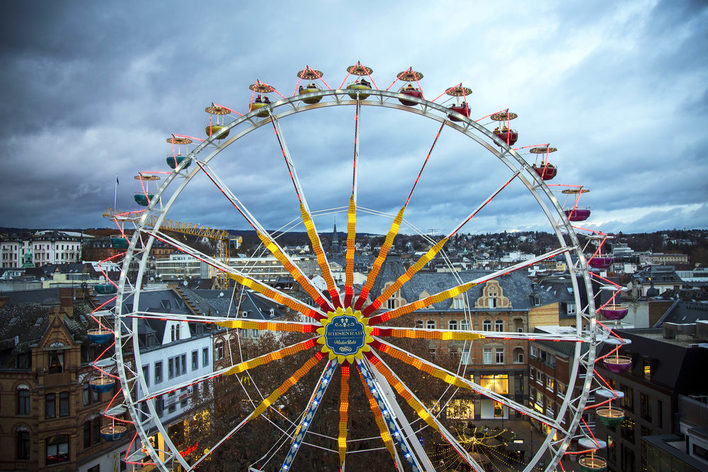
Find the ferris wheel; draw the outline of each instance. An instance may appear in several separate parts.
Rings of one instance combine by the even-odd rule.
[[[282,96],[275,86],[259,80],[252,84],[248,111],[243,114],[221,103],[207,106],[206,139],[176,134],[170,136],[169,172],[141,172],[136,178],[142,187],[134,200],[146,209],[115,216],[118,223],[136,225],[119,280],[115,285],[115,359],[124,405],[136,430],[128,462],[133,465],[153,464],[160,470],[203,470],[215,461],[231,460],[225,452],[236,443],[252,444],[238,450],[239,461],[245,457],[250,470],[310,470],[313,456],[345,470],[361,470],[383,461],[390,470],[453,470],[463,464],[471,470],[496,470],[495,461],[470,448],[446,416],[447,407],[466,395],[488,401],[543,431],[526,460],[515,465],[519,470],[554,469],[581,443],[592,453],[602,446],[582,424],[588,398],[597,389],[593,375],[596,347],[611,338],[611,329],[597,323],[594,300],[591,283],[592,275],[571,221],[578,211],[565,209],[545,182],[557,175],[548,157],[557,149],[545,144],[513,148],[520,134],[510,126],[517,114],[505,109],[472,120],[469,89],[459,82],[432,99],[423,96],[422,74],[410,68],[398,74],[387,89],[378,88],[371,69],[357,62],[336,89],[327,85],[321,71],[306,67],[298,73],[294,93]],[[559,260],[572,286],[575,304],[574,329],[556,333],[533,332],[528,325],[519,330],[483,328],[467,295],[470,290],[550,260]],[[224,315],[154,312],[141,309],[141,300],[149,290],[150,253],[156,241],[204,263],[216,273],[224,291],[227,279],[234,282],[234,301],[247,292],[287,309],[291,317],[271,320],[249,319],[237,310]],[[469,351],[477,343],[493,341],[549,341],[567,344],[572,355],[567,392],[553,415],[468,376]],[[256,251],[272,258],[292,279],[294,287],[286,288],[189,245],[160,228],[163,221],[206,192],[235,215],[225,226],[245,221],[261,242]],[[190,374],[164,388],[150,383],[140,366],[147,354],[141,340],[144,320],[201,325],[233,334],[237,350],[225,365],[205,374]],[[504,263],[470,279],[452,260],[448,249],[456,238],[483,217],[507,232],[542,222],[555,239],[552,248],[519,262]],[[176,432],[162,420],[158,405],[163,397],[190,389],[202,396],[207,423]],[[429,245],[415,254],[391,280],[384,280],[383,268],[395,257],[396,239],[404,234],[417,234]],[[401,290],[440,260],[437,270],[448,274],[449,286],[425,289],[416,300],[402,300]],[[417,313],[429,314],[442,303],[461,298],[462,320],[454,325],[436,326],[415,323]],[[317,274],[312,275],[281,241],[294,229],[307,233]],[[247,180],[231,181],[233,174],[250,172],[263,172],[263,182],[279,179],[270,202],[259,202]],[[346,239],[338,260],[323,236],[338,214],[346,223]],[[364,223],[386,234],[374,248],[357,246],[357,227]],[[272,332],[273,345],[247,350],[247,335]],[[234,389],[226,409],[235,412],[228,420],[215,413],[222,391]],[[438,226],[448,226],[443,236],[429,234],[417,225],[429,225],[431,215]],[[425,186],[435,168],[453,170],[444,181]],[[429,191],[447,198],[447,206],[427,207]],[[443,363],[429,345],[455,347]],[[292,209],[290,219],[278,220],[270,209]],[[455,463],[440,455],[441,444],[451,452]],[[593,455],[588,470],[602,470]],[[203,435],[185,445],[186,434]],[[466,191],[477,186],[484,195]],[[365,270],[356,265],[368,260]]]

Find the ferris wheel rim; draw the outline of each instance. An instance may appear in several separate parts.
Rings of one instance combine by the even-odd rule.
[[[555,231],[561,245],[572,246],[576,252],[581,265],[581,274],[587,286],[590,282],[587,273],[582,270],[584,259],[572,227],[562,213],[562,209],[550,190],[518,153],[507,146],[501,146],[491,131],[469,119],[461,124],[451,123],[447,118],[449,110],[441,105],[414,97],[406,96],[406,100],[418,102],[421,108],[404,106],[391,102],[402,94],[377,90],[366,90],[367,96],[380,98],[376,100],[340,100],[345,96],[350,96],[351,91],[337,90],[323,90],[307,96],[330,96],[335,98],[335,102],[324,101],[316,104],[304,105],[297,96],[279,100],[271,104],[269,111],[270,117],[261,120],[255,119],[262,109],[254,111],[234,120],[225,127],[231,130],[243,123],[249,123],[246,128],[217,146],[202,162],[207,164],[222,151],[238,140],[255,130],[270,123],[272,118],[277,120],[306,111],[333,106],[349,106],[357,104],[365,106],[381,106],[406,111],[441,122],[472,139],[510,167],[505,158],[510,155],[531,178],[522,174],[520,179],[532,194],[543,210]],[[155,226],[159,229],[162,219],[187,185],[200,171],[196,168],[184,175],[185,163],[182,163],[163,181],[148,209],[140,220],[126,257],[126,264],[133,259],[138,239],[144,234],[145,218],[149,212],[154,210],[154,206],[177,177],[185,177],[165,206],[160,209],[161,214]],[[125,292],[139,300],[141,290],[139,286],[132,290],[124,288],[127,265],[123,269],[116,306],[118,311],[117,324],[121,319],[121,306]],[[203,142],[188,154],[186,161],[195,158],[217,140],[213,138]],[[537,189],[549,200],[561,219],[555,220],[549,217],[549,208],[542,204]],[[137,252],[143,252],[138,277],[142,277],[145,268],[143,264],[154,240],[150,235],[143,250]],[[594,319],[594,306],[590,299],[587,308],[590,325],[589,338],[594,339],[595,330]],[[575,237],[575,244],[566,244],[564,237],[559,237],[559,233],[565,230],[572,243]],[[564,413],[570,399],[566,399],[557,417]],[[479,133],[483,138],[471,135],[472,131]],[[271,113],[283,107],[284,111],[280,113]],[[574,272],[573,265],[568,263],[569,271]],[[141,375],[139,368],[136,376],[139,382]],[[580,319],[582,310],[578,310],[576,317]],[[117,349],[117,355],[122,356],[122,349]],[[442,115],[435,115],[429,110],[433,110]],[[572,277],[573,283],[577,284],[576,277]],[[135,365],[140,365],[138,355]],[[121,375],[121,382],[124,382],[125,375]],[[578,362],[573,365],[576,370]],[[550,434],[545,442],[549,442]],[[576,373],[573,380],[578,378]]]

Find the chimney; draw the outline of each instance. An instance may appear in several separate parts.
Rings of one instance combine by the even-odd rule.
[[[74,316],[73,315],[73,306],[74,292],[72,288],[68,287],[59,288],[59,294],[60,310],[70,317]]]
[[[668,339],[675,339],[678,333],[679,325],[676,323],[670,322],[666,322],[662,324],[663,332],[663,338]]]
[[[701,341],[708,341],[708,320],[698,320],[696,323],[696,340]]]

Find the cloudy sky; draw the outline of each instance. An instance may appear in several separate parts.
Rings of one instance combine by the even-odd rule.
[[[427,98],[433,99],[448,87],[461,82],[474,91],[468,98],[474,119],[508,107],[518,114],[519,146],[548,142],[560,150],[552,156],[560,171],[553,183],[584,186],[592,190],[580,200],[594,211],[586,226],[608,232],[708,227],[708,159],[706,153],[708,121],[708,10],[704,2],[665,1],[407,2],[251,2],[247,2],[39,1],[5,2],[1,28],[2,152],[0,227],[103,227],[102,210],[113,205],[116,176],[118,208],[137,209],[131,197],[139,188],[133,177],[138,171],[168,171],[164,161],[171,148],[164,140],[172,133],[203,137],[208,118],[203,108],[214,101],[245,113],[250,97],[249,85],[258,79],[271,83],[285,95],[293,94],[298,72],[307,64],[325,72],[326,83],[335,88],[345,79],[346,67],[359,60],[373,68],[376,84],[385,89],[399,72],[411,66],[425,74],[421,84]],[[439,127],[436,122],[396,111],[365,106],[361,115],[360,163],[360,205],[390,214],[400,207]],[[420,230],[448,231],[509,177],[508,172],[476,144],[451,130],[443,130],[406,216]],[[294,115],[281,123],[312,209],[321,210],[347,205],[354,131],[352,108],[339,107]],[[264,226],[275,229],[298,215],[297,201],[271,127],[264,127],[239,140],[214,159],[214,169]],[[526,189],[514,182],[464,230],[472,232],[525,229],[548,229]],[[193,180],[174,205],[170,217],[219,227],[242,228],[246,225],[202,174]],[[346,216],[326,214],[319,224],[345,226]],[[385,232],[385,224],[362,217],[362,229]]]

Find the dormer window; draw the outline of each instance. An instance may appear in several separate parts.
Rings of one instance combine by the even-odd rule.
[[[66,346],[60,342],[55,342],[48,347],[49,351],[48,356],[48,373],[51,374],[60,373],[64,372],[64,350]]]

